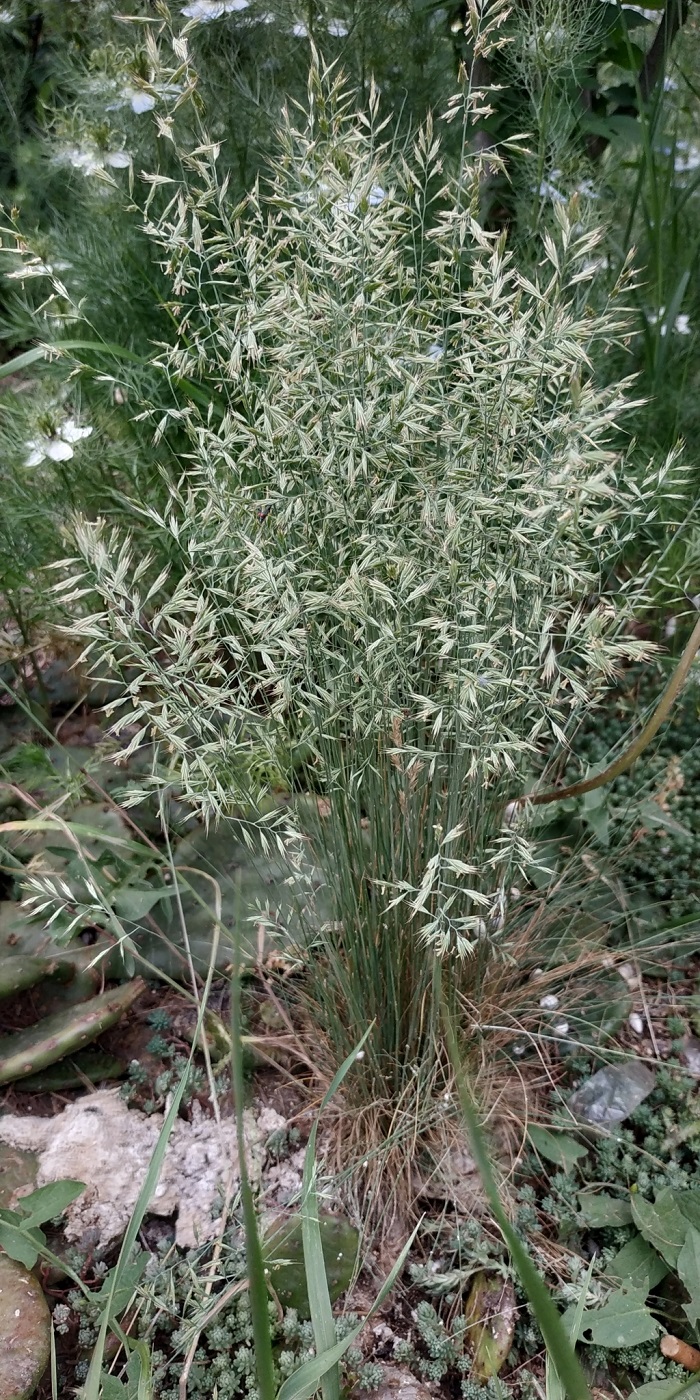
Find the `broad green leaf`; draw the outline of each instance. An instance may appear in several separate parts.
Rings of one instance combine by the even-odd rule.
[[[689,1225],[686,1234],[685,1239],[678,1256],[677,1268],[679,1276],[690,1297],[690,1301],[682,1306],[691,1324],[696,1328],[700,1319],[700,1233],[694,1226]]]
[[[11,1258],[29,1268],[33,1268],[36,1263],[41,1247],[45,1242],[45,1237],[40,1229],[35,1229],[29,1232],[5,1221],[0,1221],[0,1245]]]
[[[597,1345],[612,1349],[635,1346],[654,1339],[660,1330],[660,1325],[653,1316],[646,1305],[647,1288],[615,1291],[600,1308],[585,1310],[582,1327],[587,1335],[586,1339]]]
[[[132,1348],[127,1367],[127,1375],[129,1383],[129,1400],[155,1400],[152,1384],[152,1376],[151,1355],[147,1344],[144,1340],[136,1341],[130,1339],[129,1344]]]
[[[585,1224],[592,1228],[618,1227],[623,1226],[632,1222],[632,1211],[629,1197],[623,1199],[613,1197],[604,1193],[588,1192],[579,1192],[578,1197],[580,1214]]]
[[[669,1267],[652,1247],[641,1235],[637,1235],[623,1246],[606,1267],[606,1274],[609,1278],[618,1280],[624,1287],[639,1289],[645,1287],[647,1292],[665,1277],[669,1271]]]
[[[120,918],[133,922],[137,922],[144,918],[161,899],[174,895],[174,891],[170,891],[159,888],[149,887],[145,888],[127,885],[120,887],[111,894],[111,901],[113,906]]]
[[[673,833],[684,837],[693,836],[690,831],[661,808],[658,802],[653,799],[647,799],[639,805],[639,815],[647,827],[657,828],[661,827],[667,829]]]
[[[25,1230],[38,1226],[60,1215],[85,1189],[85,1184],[74,1180],[63,1180],[47,1184],[19,1200],[18,1207],[23,1217],[22,1225]]]
[[[687,1190],[689,1191],[674,1191],[674,1199],[685,1219],[689,1221],[696,1229],[700,1230],[700,1191]]]
[[[609,814],[607,802],[607,792],[601,787],[583,795],[581,817],[584,822],[589,826],[597,840],[606,848],[609,844]]]
[[[666,1379],[649,1382],[631,1392],[627,1400],[676,1400],[676,1397],[684,1396],[688,1400],[700,1400],[700,1383],[694,1375],[681,1382]]]
[[[532,1144],[538,1153],[560,1166],[566,1171],[571,1170],[579,1160],[587,1155],[588,1148],[578,1143],[570,1136],[564,1133],[554,1133],[545,1128],[533,1124],[528,1130],[528,1135]]]
[[[103,1372],[100,1380],[101,1396],[101,1400],[127,1400],[128,1394],[127,1390],[123,1382],[116,1377],[107,1374]]]
[[[653,1205],[644,1198],[636,1194],[631,1195],[633,1220],[644,1237],[658,1252],[672,1268],[676,1267],[679,1253],[685,1238],[688,1222],[681,1213],[670,1188],[664,1188],[657,1196]]]
[[[100,1303],[109,1302],[109,1315],[110,1321],[116,1320],[132,1301],[136,1288],[150,1256],[147,1251],[142,1250],[135,1258],[128,1261],[115,1280],[116,1268],[109,1271],[96,1298]]]

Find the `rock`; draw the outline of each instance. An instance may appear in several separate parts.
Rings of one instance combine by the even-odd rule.
[[[581,1085],[569,1098],[569,1107],[574,1116],[581,1121],[603,1126],[622,1122],[645,1100],[655,1087],[655,1075],[648,1067],[639,1061],[632,1061],[627,1063],[604,1067]]]
[[[17,1192],[23,1193],[35,1186],[38,1167],[38,1163],[35,1154],[12,1147],[0,1141],[0,1209],[7,1209],[12,1207],[13,1198]]]
[[[127,1107],[117,1090],[100,1090],[69,1106],[53,1118],[34,1118],[11,1115],[0,1116],[0,1141],[39,1153],[38,1186],[67,1178],[83,1181],[87,1189],[65,1212],[65,1238],[78,1243],[89,1233],[102,1251],[123,1235],[135,1205],[164,1119],[160,1114],[147,1115]],[[190,1249],[216,1235],[218,1223],[214,1210],[230,1182],[235,1188],[239,1175],[235,1120],[225,1118],[220,1125],[203,1114],[196,1102],[192,1107],[192,1122],[177,1119],[171,1133],[158,1182],[148,1207],[150,1215],[177,1216],[176,1243]],[[249,1176],[255,1188],[261,1179],[265,1142],[272,1128],[284,1128],[285,1120],[277,1114],[271,1128],[273,1110],[266,1109],[263,1126],[253,1109],[244,1111]]]
[[[383,1366],[384,1373],[383,1378],[378,1388],[372,1391],[372,1400],[433,1400],[434,1391],[427,1385],[419,1380],[409,1371],[399,1367]]]
[[[296,1214],[274,1220],[263,1239],[263,1254],[266,1271],[282,1306],[295,1308],[300,1315],[308,1318],[310,1314],[303,1251],[301,1214]],[[331,1301],[335,1301],[348,1287],[353,1276],[359,1245],[359,1234],[346,1218],[339,1215],[322,1214],[319,1222],[324,1259]]]
[[[51,1323],[50,1312],[39,1283],[28,1270],[5,1255],[0,1255],[0,1395],[3,1400],[28,1400],[35,1392],[49,1361]]]

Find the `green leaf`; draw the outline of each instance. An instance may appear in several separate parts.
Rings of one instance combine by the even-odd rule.
[[[576,1346],[580,1336],[586,1300],[593,1272],[595,1261],[591,1259],[586,1277],[581,1281],[579,1301],[562,1316],[562,1322],[572,1347]],[[545,1392],[546,1400],[565,1400],[565,1390],[558,1373],[551,1353],[548,1349],[546,1359],[545,1382]]]
[[[96,1298],[102,1304],[109,1302],[109,1316],[110,1322],[118,1318],[131,1302],[149,1257],[148,1252],[142,1250],[135,1258],[128,1261],[115,1279],[116,1267],[109,1271]]]
[[[42,1231],[38,1229],[27,1232],[17,1226],[0,1220],[0,1245],[10,1257],[30,1269],[34,1267],[40,1252],[40,1247],[46,1242]]]
[[[101,1400],[127,1400],[128,1392],[123,1382],[116,1377],[107,1374],[103,1372],[100,1378]]]
[[[669,1267],[641,1235],[637,1235],[623,1246],[608,1264],[605,1271],[607,1276],[618,1281],[624,1286],[640,1289],[645,1286],[647,1292],[665,1277],[669,1271]]]
[[[85,1190],[85,1184],[74,1180],[62,1180],[44,1186],[19,1200],[18,1207],[23,1216],[22,1226],[26,1230],[40,1225],[62,1214],[67,1207]]]
[[[241,994],[239,917],[235,922],[234,966],[231,981],[231,1047],[232,1077],[239,1163],[240,1186],[251,1315],[258,1387],[261,1400],[275,1400],[274,1366],[268,1307],[268,1293],[253,1194],[247,1170],[243,1112],[245,1094],[241,1029]],[[240,897],[240,875],[237,884],[237,896]]]
[[[632,1391],[627,1400],[674,1400],[682,1395],[686,1396],[688,1400],[700,1400],[700,1384],[694,1374],[686,1380],[680,1382],[673,1380],[666,1379],[649,1382]]]
[[[661,808],[658,802],[653,799],[647,799],[639,804],[639,814],[647,827],[667,829],[673,833],[685,837],[693,836],[690,831]]]
[[[126,884],[117,888],[112,894],[111,901],[115,910],[120,918],[132,922],[137,922],[144,918],[160,900],[173,895],[175,891],[168,891],[161,888],[147,887],[138,887]]]
[[[633,1220],[644,1237],[658,1252],[672,1268],[676,1268],[679,1253],[689,1227],[688,1222],[681,1213],[670,1188],[664,1188],[657,1196],[653,1205],[642,1197],[632,1193],[631,1200]]]
[[[587,1155],[588,1148],[580,1144],[567,1134],[561,1133],[556,1134],[538,1125],[531,1125],[528,1130],[528,1135],[532,1144],[538,1153],[567,1171],[571,1170],[579,1160]]]
[[[674,1191],[674,1199],[685,1219],[689,1221],[696,1229],[700,1230],[700,1191],[687,1190],[689,1191]]]
[[[583,1191],[578,1193],[579,1211],[584,1223],[591,1228],[617,1227],[632,1223],[632,1210],[629,1197],[622,1199],[613,1197],[604,1193],[588,1192]]]
[[[583,821],[589,826],[599,843],[605,847],[609,846],[609,814],[607,802],[608,793],[602,788],[598,788],[584,794],[582,799],[581,816]]]
[[[589,1340],[594,1344],[612,1349],[635,1346],[654,1339],[660,1330],[660,1325],[646,1306],[647,1287],[616,1291],[601,1308],[585,1311],[583,1321],[583,1331],[590,1334]]]
[[[420,1227],[420,1221],[409,1238],[375,1300],[365,1316],[348,1334],[331,1349],[305,1363],[284,1381],[275,1400],[310,1400],[323,1376],[340,1361],[349,1347],[353,1345],[367,1324],[384,1302],[403,1267]]]
[[[678,1256],[677,1268],[679,1276],[690,1297],[690,1301],[682,1305],[691,1324],[696,1328],[700,1319],[700,1232],[693,1226],[689,1224],[685,1239]]]
[[[315,1152],[319,1117],[355,1063],[369,1034],[369,1027],[361,1040],[339,1068],[320,1106],[319,1112],[313,1122],[304,1159],[301,1212],[302,1218],[302,1235],[307,1288],[316,1352],[320,1356],[332,1349],[337,1339],[321,1237],[317,1194],[315,1182],[316,1171]],[[339,1371],[337,1365],[329,1368],[321,1379],[323,1400],[339,1400],[340,1392]]]

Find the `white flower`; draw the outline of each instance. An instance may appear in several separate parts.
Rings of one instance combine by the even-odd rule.
[[[59,151],[54,158],[58,163],[67,163],[87,176],[98,174],[107,166],[114,168],[128,168],[131,164],[131,158],[127,151],[100,152],[97,148],[85,147],[69,147]]]
[[[209,22],[217,19],[228,13],[243,10],[249,7],[250,0],[192,0],[192,2],[186,5],[181,9],[181,13],[187,18],[202,22]]]
[[[539,1005],[542,1009],[552,1011],[557,1010],[559,1006],[559,999],[556,995],[548,994],[541,998]]]
[[[676,146],[676,153],[674,157],[674,171],[677,173],[683,173],[693,171],[700,167],[700,147],[685,141],[679,141]]]
[[[427,354],[430,359],[437,362],[444,356],[444,347],[435,342],[428,349]]]
[[[354,213],[365,196],[352,190],[348,196],[335,201],[333,208],[346,213]],[[386,196],[385,190],[380,185],[373,185],[366,196],[367,202],[370,206],[375,207],[382,203]]]
[[[628,1023],[631,1029],[635,1034],[640,1035],[644,1033],[644,1022],[642,1016],[636,1012],[631,1012],[628,1018]]]
[[[25,466],[38,466],[46,457],[55,462],[68,460],[74,456],[74,445],[79,441],[90,436],[93,431],[92,426],[80,427],[72,417],[58,427],[53,435],[42,434],[26,443],[28,454],[25,460]]]
[[[329,19],[327,26],[328,33],[333,37],[345,37],[348,33],[348,28],[344,21],[337,19]]]
[[[0,24],[10,24],[15,22],[16,18],[15,13],[10,9],[5,8],[0,11]]]
[[[156,99],[152,94],[142,90],[133,90],[129,95],[130,104],[133,112],[137,115],[151,110],[155,107]]]
[[[549,199],[555,203],[567,203],[566,196],[551,182],[560,175],[560,171],[552,171],[552,180],[546,179],[541,182],[538,193],[540,198],[545,199]]]
[[[577,185],[576,189],[579,194],[586,198],[595,199],[599,199],[599,194],[594,185],[592,180],[588,179],[584,179]]]
[[[294,37],[308,37],[308,30],[306,25],[302,22],[298,22],[293,25],[291,32]]]
[[[660,16],[660,11],[649,8],[643,8],[638,5],[630,3],[622,3],[620,8],[624,10],[631,11],[636,14],[649,21],[658,23]]]
[[[672,637],[676,634],[677,628],[677,620],[675,616],[667,617],[664,627],[664,635],[667,639]]]
[[[663,336],[667,335],[668,326],[664,319],[665,317],[666,308],[662,305],[657,312],[651,312],[647,313],[647,319],[650,325],[655,325],[662,321],[660,329],[660,335]],[[676,316],[673,327],[674,332],[683,335],[688,335],[692,333],[692,329],[690,325],[689,316],[687,313],[681,313]]]
[[[553,1034],[558,1037],[565,1037],[569,1031],[569,1024],[565,1021],[561,1021],[554,1025],[553,1030]]]
[[[671,77],[667,76],[664,79],[664,91],[677,91],[678,85]]]

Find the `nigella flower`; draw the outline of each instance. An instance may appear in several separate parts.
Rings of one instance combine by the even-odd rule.
[[[348,28],[344,21],[337,19],[329,19],[327,26],[328,33],[333,37],[345,37],[348,33]]]
[[[187,18],[202,22],[209,22],[217,19],[226,14],[248,8],[250,0],[193,0],[181,9],[181,13]]]
[[[25,460],[25,466],[37,466],[46,458],[55,461],[64,461],[74,457],[74,445],[79,441],[90,436],[93,431],[92,426],[79,427],[74,418],[69,418],[52,433],[42,433],[26,443],[28,454]]]
[[[137,90],[127,90],[126,96],[128,97],[132,110],[136,114],[141,114],[151,110],[155,107],[156,99],[151,93],[139,89]]]
[[[556,186],[553,182],[560,174],[560,171],[556,170],[552,172],[551,179],[544,179],[540,184],[538,192],[541,199],[548,199],[555,203],[565,204],[567,201],[566,197]]]
[[[677,173],[683,173],[693,171],[700,167],[700,147],[685,141],[678,141],[674,158],[674,171]]]
[[[59,150],[54,158],[58,163],[67,163],[87,176],[94,175],[108,167],[115,168],[128,168],[131,164],[131,157],[128,152],[121,150],[102,152],[92,147],[80,147],[76,146]]]
[[[687,335],[691,334],[691,328],[688,313],[681,313],[676,316],[672,328],[674,332],[683,335]],[[650,325],[655,325],[662,321],[663,323],[660,328],[660,332],[661,336],[665,336],[668,330],[668,326],[665,320],[666,307],[662,306],[657,312],[651,312],[647,313],[647,319]]]

